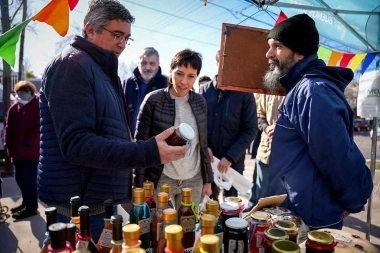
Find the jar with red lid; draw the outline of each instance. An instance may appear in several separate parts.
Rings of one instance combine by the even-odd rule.
[[[309,231],[307,236],[306,247],[306,253],[322,253],[320,252],[327,253],[333,253],[335,250],[336,243],[334,237],[330,234],[326,232],[320,231]]]
[[[262,239],[263,239],[262,235],[264,231],[272,227],[270,214],[261,211],[257,211],[251,214],[251,216],[252,220],[249,229],[249,249],[251,253],[259,253],[263,245],[262,244]]]

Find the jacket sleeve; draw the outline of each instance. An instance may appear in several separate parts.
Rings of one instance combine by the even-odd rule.
[[[225,156],[230,162],[235,163],[245,153],[247,148],[251,144],[258,132],[256,106],[254,95],[251,93],[246,93],[243,99],[242,104],[243,102],[240,122],[241,126],[240,129],[240,133],[238,137],[231,147],[230,147]]]
[[[140,107],[139,113],[137,117],[136,129],[135,134],[135,138],[137,141],[149,139],[151,136],[153,124],[152,119],[153,113],[150,96],[148,95],[147,95],[142,103]],[[146,169],[145,168],[141,168],[139,169],[135,169],[134,174],[135,172],[134,183],[136,187],[142,187],[144,182],[146,178],[145,173]]]
[[[258,122],[258,127],[259,131],[264,131],[264,129],[268,126],[269,126],[268,122],[266,119],[266,112],[265,108],[266,106],[266,102],[265,95],[263,94],[257,94],[256,97],[257,116]]]
[[[365,160],[354,141],[352,135],[352,114],[347,110],[351,110],[348,105],[343,96],[339,97],[329,89],[321,88],[320,84],[310,96],[299,96],[300,102],[296,103],[299,117],[298,131],[302,134],[304,140],[308,145],[310,155],[318,168],[329,185],[331,193],[345,211],[356,213],[362,211],[365,204],[372,191],[373,185],[370,169],[365,165]]]

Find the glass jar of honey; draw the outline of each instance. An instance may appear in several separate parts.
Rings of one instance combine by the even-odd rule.
[[[263,234],[265,230],[272,227],[270,214],[261,211],[257,211],[253,213],[252,212],[251,217],[252,219],[249,230],[249,249],[251,253],[258,253],[263,246],[262,243],[262,234]]]
[[[320,252],[326,253],[330,253],[334,252],[336,244],[334,237],[330,234],[326,232],[320,231],[309,231],[307,236],[306,247],[306,253],[322,253]]]

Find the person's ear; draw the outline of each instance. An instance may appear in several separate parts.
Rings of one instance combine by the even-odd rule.
[[[85,25],[85,31],[87,35],[88,38],[91,39],[92,39],[95,32],[95,31],[92,25],[88,23]]]

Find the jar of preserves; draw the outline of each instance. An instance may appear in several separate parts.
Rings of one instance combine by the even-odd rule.
[[[224,252],[227,253],[233,252],[246,253],[248,252],[248,223],[245,219],[233,217],[228,219],[225,224],[226,226],[223,238]]]
[[[275,240],[272,244],[272,252],[275,253],[300,253],[300,248],[298,245],[298,244],[288,240]]]
[[[274,225],[274,226],[287,232],[289,236],[289,240],[294,242],[297,243],[298,232],[298,228],[295,222],[288,220],[278,220]]]
[[[195,135],[193,128],[189,125],[185,123],[181,123],[175,130],[166,140],[167,144],[173,146],[183,146],[189,143],[191,148],[192,139],[196,136]]]
[[[273,241],[278,240],[287,240],[288,238],[288,236],[286,232],[280,229],[276,228],[270,228],[266,230],[265,230],[262,237],[263,238],[262,243],[263,252],[261,249],[260,252],[261,253],[272,253],[272,245]]]
[[[224,202],[220,204],[221,214],[221,224],[224,230],[225,228],[225,222],[230,218],[235,217],[239,217],[240,215],[240,211],[239,206],[237,203],[233,202]]]
[[[309,231],[307,235],[306,248],[306,253],[322,253],[320,252],[326,253],[330,253],[334,252],[336,244],[334,237],[330,234],[326,232],[320,231]]]
[[[249,230],[249,248],[251,253],[258,253],[261,247],[262,248],[263,247],[262,242],[262,234],[263,234],[265,230],[272,227],[270,214],[261,211],[257,211],[253,213],[252,212],[251,217],[252,219]]]

